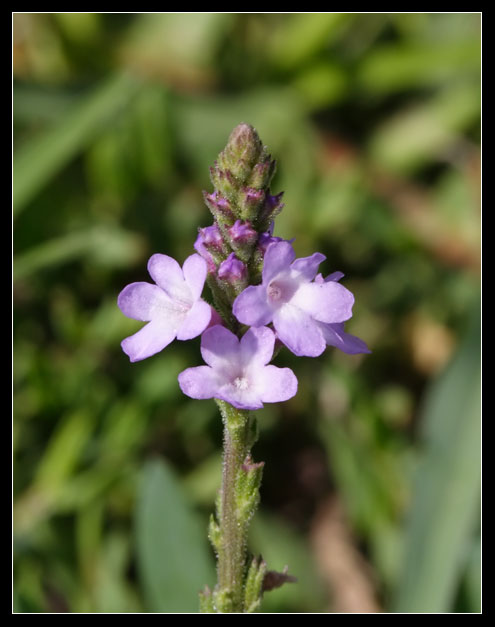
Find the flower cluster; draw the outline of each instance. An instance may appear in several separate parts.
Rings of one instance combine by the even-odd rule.
[[[201,335],[201,353],[207,366],[190,367],[179,375],[179,385],[185,394],[195,399],[218,398],[240,409],[257,410],[265,403],[285,401],[297,392],[297,380],[292,370],[271,365],[276,338],[297,356],[320,356],[328,345],[350,354],[370,352],[363,340],[344,332],[344,323],[351,318],[354,298],[351,292],[339,283],[343,273],[336,272],[324,278],[317,270],[326,257],[319,252],[296,260],[292,242],[273,236],[273,220],[282,208],[281,195],[270,195],[269,184],[276,165],[262,145],[255,130],[245,123],[234,129],[224,150],[211,170],[214,193],[203,195],[214,219],[213,225],[200,229],[194,246],[196,253],[187,258],[182,267],[170,256],[155,253],[149,260],[148,271],[155,284],[140,282],[129,284],[118,296],[118,304],[124,315],[147,323],[142,329],[122,342],[122,348],[133,362],[144,359],[162,350],[175,339],[187,340]],[[215,308],[201,298],[205,282],[209,285],[215,304]],[[249,327],[242,335],[243,324]]]

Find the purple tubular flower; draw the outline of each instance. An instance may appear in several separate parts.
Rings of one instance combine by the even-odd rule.
[[[144,282],[136,282],[125,287],[118,296],[118,306],[127,317],[148,322],[140,331],[122,341],[121,346],[132,362],[142,360],[159,352],[175,339],[188,340],[200,335],[210,322],[211,316],[211,307],[200,298],[207,272],[207,264],[199,255],[194,254],[187,258],[182,267],[171,257],[161,254],[153,254],[148,263],[148,272],[157,285]]]
[[[178,375],[179,384],[184,394],[195,399],[205,399],[216,398],[227,402],[239,409],[254,410],[263,407],[263,403],[279,402],[287,400],[297,393],[297,380],[291,369],[267,365],[272,357],[275,339],[274,333],[266,327],[250,328],[240,340],[226,328],[221,326],[214,326],[204,332],[201,339],[201,351],[204,361],[209,365],[189,368]]]
[[[337,348],[348,354],[372,353],[363,340],[344,331],[344,323],[325,323],[319,322],[318,324],[323,334],[326,344]],[[318,274],[315,278],[315,283],[323,283],[331,281],[339,281],[344,275],[340,272],[335,272],[323,279],[322,275]]]
[[[236,257],[234,253],[231,253],[226,260],[221,263],[218,270],[218,277],[230,283],[234,283],[244,279],[247,275],[247,269],[245,264]]]
[[[252,326],[263,326],[272,322],[279,338],[293,353],[299,356],[317,357],[325,350],[326,342],[320,323],[331,324],[343,322],[351,317],[354,300],[352,293],[335,281],[313,282],[319,265],[326,257],[320,253],[315,253],[310,257],[295,259],[295,253],[290,243],[283,241],[270,244],[265,254],[261,285],[247,287],[236,299],[233,304],[233,313],[240,322]]]

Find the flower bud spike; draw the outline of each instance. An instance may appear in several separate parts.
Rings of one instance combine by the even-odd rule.
[[[226,146],[219,157],[219,163],[220,167],[231,172],[235,178],[242,183],[246,181],[249,177],[255,164],[256,164],[263,152],[263,147],[259,137],[255,129],[250,125],[245,123],[241,123],[233,129]]]

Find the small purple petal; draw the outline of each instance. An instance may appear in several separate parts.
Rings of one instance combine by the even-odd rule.
[[[214,370],[208,366],[201,366],[189,368],[179,374],[178,379],[180,388],[184,394],[192,398],[201,400],[213,398],[217,397],[219,388],[219,382]]]
[[[265,254],[262,274],[263,284],[267,284],[276,276],[282,272],[287,272],[291,263],[294,261],[295,253],[290,243],[285,241],[271,243],[267,249]]]
[[[129,357],[131,362],[139,361],[149,357],[159,352],[172,342],[176,335],[176,331],[173,327],[162,320],[153,320],[147,324],[139,331],[121,342],[122,349]]]
[[[262,385],[261,398],[262,402],[281,402],[290,399],[297,393],[298,383],[297,379],[291,369],[287,368],[279,368],[272,365],[268,365],[261,371],[262,378],[261,387]]]
[[[287,304],[274,313],[273,321],[274,327],[280,340],[296,355],[314,357],[319,356],[325,350],[326,346],[322,333],[317,322],[313,320],[311,316],[297,307]]]
[[[262,408],[263,404],[260,397],[259,391],[255,385],[253,385],[253,380],[241,376],[236,378],[232,381],[228,381],[220,387],[216,397],[229,403],[235,407],[241,409],[250,410],[254,410]]]
[[[352,307],[354,303],[354,298],[351,292],[338,283],[333,281],[326,283],[305,283],[301,285],[291,300],[291,304],[299,308],[309,314],[317,321],[328,323],[333,323],[345,321],[352,316]]]
[[[243,364],[255,363],[260,367],[264,366],[269,363],[273,354],[275,339],[274,333],[268,328],[264,327],[251,327],[244,335],[241,340],[240,344],[242,360]]]
[[[320,323],[320,327],[327,345],[333,346],[348,354],[352,354],[371,353],[371,352],[365,342],[359,338],[345,332],[343,323],[337,324],[326,324]]]
[[[317,272],[319,264],[326,259],[325,255],[317,252],[312,255],[308,257],[296,259],[291,265],[291,269],[299,273],[308,281],[313,280]]]
[[[196,337],[202,333],[209,325],[211,318],[211,306],[203,300],[197,300],[187,314],[184,321],[178,330],[177,335],[177,340],[188,340]]]
[[[332,273],[325,278],[324,280],[325,282],[334,281],[339,281],[345,276],[344,273],[340,272],[341,271],[337,271],[333,273]]]
[[[197,254],[193,254],[186,259],[183,265],[183,275],[186,283],[190,290],[193,301],[199,299],[203,290],[207,272],[207,265],[204,259]]]
[[[185,283],[182,269],[176,260],[169,256],[157,253],[152,256],[148,263],[148,270],[150,275],[158,286],[164,290],[172,299],[177,299],[191,302],[191,296]]]
[[[161,309],[172,308],[172,302],[162,289],[155,285],[144,282],[136,282],[125,287],[120,293],[118,297],[118,306],[125,315],[130,318],[143,321],[150,321],[153,317],[155,313]]]
[[[236,298],[233,304],[233,314],[241,323],[256,327],[263,326],[271,322],[273,315],[273,311],[267,301],[266,288],[263,284],[258,286],[249,286]]]
[[[238,359],[239,349],[239,339],[230,331],[222,326],[215,326],[207,329],[203,334],[201,338],[201,353],[204,360],[208,365],[219,371],[230,371],[232,366],[232,361]]]

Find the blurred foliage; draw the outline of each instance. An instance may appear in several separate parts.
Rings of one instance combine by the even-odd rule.
[[[214,403],[193,401],[181,395],[176,377],[183,368],[200,363],[199,340],[174,344],[147,361],[129,365],[118,343],[140,327],[116,308],[116,294],[132,280],[148,280],[144,264],[154,251],[182,260],[191,253],[198,227],[211,223],[200,192],[211,189],[207,173],[233,126],[244,120],[254,125],[279,162],[273,192],[285,190],[285,205],[274,234],[295,240],[298,257],[321,251],[327,256],[322,271],[343,270],[345,285],[355,293],[357,306],[348,330],[369,342],[371,356],[349,356],[330,349],[319,359],[298,359],[282,350],[276,363],[292,367],[300,381],[294,400],[259,411],[260,439],[253,454],[266,462],[261,511],[253,524],[251,546],[279,571],[287,564],[299,581],[265,595],[265,612],[360,612],[367,600],[355,594],[349,602],[334,579],[340,568],[366,578],[373,603],[384,611],[480,612],[479,456],[480,240],[480,15],[475,13],[165,14],[15,13],[13,33],[14,215],[14,438],[14,612],[110,612],[195,611],[197,589],[214,581],[214,558],[206,543],[206,528],[220,478],[221,425]],[[330,497],[344,505],[346,534],[336,536],[321,513]],[[336,568],[325,569],[326,556],[315,549],[314,538],[326,535],[342,549],[327,557]]]

